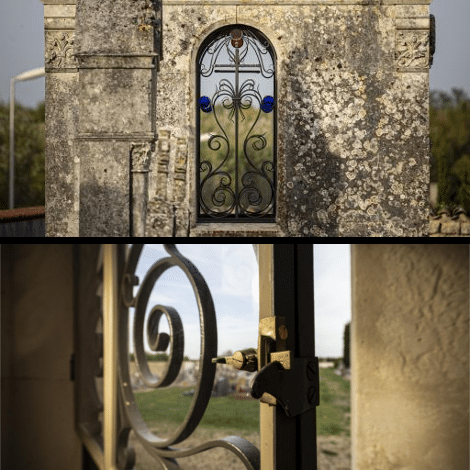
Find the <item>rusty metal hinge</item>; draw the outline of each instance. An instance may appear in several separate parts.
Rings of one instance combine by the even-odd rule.
[[[254,371],[259,370],[255,377],[251,393],[253,397],[271,405],[280,404],[288,416],[292,417],[309,410],[319,405],[319,374],[318,357],[294,358],[291,351],[286,350],[286,341],[288,334],[285,324],[284,317],[274,316],[261,319],[259,326],[259,334],[258,349],[247,349],[235,352],[233,356],[213,358],[212,362],[229,364],[240,370]]]

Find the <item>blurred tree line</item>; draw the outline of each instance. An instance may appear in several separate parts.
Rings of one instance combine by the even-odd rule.
[[[438,208],[461,206],[466,212],[470,211],[470,100],[467,94],[461,89],[453,88],[451,94],[438,91],[431,92],[430,99],[430,135],[432,144],[431,175],[431,182],[438,182]]]
[[[45,198],[44,179],[45,175],[44,164],[44,141],[45,105],[42,101],[34,108],[29,108],[17,103],[15,109],[15,208],[41,206],[45,206]],[[9,104],[0,102],[0,210],[8,209],[9,197]]]

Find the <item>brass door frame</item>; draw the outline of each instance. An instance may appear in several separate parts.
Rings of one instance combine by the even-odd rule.
[[[268,244],[259,246],[258,253],[259,264],[260,320],[272,316],[283,316],[288,333],[286,340],[288,350],[294,352],[293,357],[311,357],[315,356],[314,333],[313,273],[313,244]],[[316,447],[316,409],[313,408],[290,419],[279,404],[273,406],[267,403],[260,402],[260,432],[261,470],[282,470],[288,468],[294,468],[298,470],[317,470]]]

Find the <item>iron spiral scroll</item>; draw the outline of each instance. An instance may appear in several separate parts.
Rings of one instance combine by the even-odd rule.
[[[121,397],[120,407],[122,418],[118,440],[118,454],[119,468],[133,468],[135,458],[133,449],[127,447],[128,435],[132,429],[145,449],[168,470],[175,470],[180,468],[175,458],[190,456],[217,447],[226,448],[238,456],[248,470],[258,470],[260,466],[260,451],[250,442],[238,436],[233,436],[212,440],[191,448],[177,448],[173,445],[183,442],[197,427],[204,414],[210,398],[214,381],[216,366],[211,360],[217,355],[217,334],[215,308],[209,288],[203,277],[194,264],[180,253],[175,245],[169,244],[163,246],[170,256],[159,260],[153,264],[147,273],[134,298],[133,287],[139,283],[135,270],[144,245],[134,245],[126,253],[122,253],[124,268],[121,280],[121,300],[122,304],[119,328],[119,377]],[[160,379],[154,376],[149,369],[143,345],[144,320],[148,302],[152,289],[162,274],[170,268],[175,266],[180,268],[191,283],[198,305],[201,333],[201,346],[198,381],[191,405],[184,421],[170,437],[165,439],[156,436],[149,430],[138,409],[130,382],[128,360],[128,307],[135,307],[134,324],[134,343],[137,365],[143,380],[147,386],[157,388],[169,385],[176,379],[183,360],[184,337],[183,326],[178,312],[170,306],[156,305],[150,312],[147,324],[147,330],[150,346],[154,351],[165,350],[170,344],[170,353],[167,368]],[[171,335],[158,332],[158,325],[162,314],[167,317]]]

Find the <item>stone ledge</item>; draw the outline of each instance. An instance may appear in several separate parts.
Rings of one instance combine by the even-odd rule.
[[[157,136],[152,133],[117,133],[119,132],[113,133],[97,132],[95,133],[80,133],[76,136],[76,140],[127,140],[137,140],[142,142],[146,142],[153,143],[157,140]]]
[[[377,5],[429,5],[432,0],[347,0],[247,0],[189,0],[163,0],[163,5],[197,5],[201,6],[213,4],[216,5],[241,5],[245,6],[260,5],[266,6],[269,5],[322,5],[326,6],[351,5],[362,5],[366,6]]]
[[[44,28],[46,31],[57,30],[75,30],[75,17],[45,17],[44,20]]]
[[[135,53],[107,54],[77,53],[75,55],[78,60],[80,69],[152,69],[156,68],[156,62],[158,62],[158,53]]]
[[[251,236],[264,237],[283,237],[284,234],[278,224],[274,223],[251,223],[247,224],[243,223],[212,223],[199,223],[195,226],[191,228],[190,236],[195,237],[211,237],[240,236],[253,237]]]
[[[44,5],[76,5],[77,1],[78,0],[42,0]]]
[[[61,5],[56,4],[54,5],[44,5],[44,17],[47,18],[57,17],[60,18],[74,18],[76,13],[76,5],[65,5],[61,4]]]

